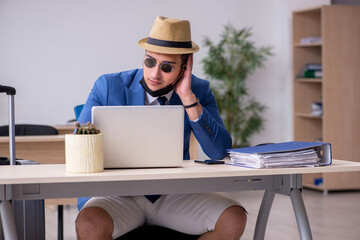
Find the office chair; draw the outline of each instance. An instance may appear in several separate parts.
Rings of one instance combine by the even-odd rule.
[[[156,226],[142,226],[138,228],[133,230],[126,234],[116,239],[117,240],[133,240],[146,239],[169,240],[194,240],[199,238],[201,236],[195,235],[190,235],[175,231],[164,227]],[[78,105],[74,107],[74,111],[76,119],[79,117],[81,112],[84,105]]]
[[[15,127],[15,135],[18,136],[40,135],[58,135],[58,133],[57,129],[51,126],[44,125],[24,124],[16,124]],[[9,136],[9,127],[10,126],[6,125],[4,126],[0,126],[0,136]]]
[[[167,240],[195,240],[199,238],[201,236],[197,235],[192,235],[186,234],[169,229],[164,227],[156,226],[142,226],[116,239],[117,240],[133,240],[146,239]]]
[[[78,119],[83,108],[84,104],[80,104],[82,105],[78,105],[74,107],[74,111],[76,119],[77,120]]]

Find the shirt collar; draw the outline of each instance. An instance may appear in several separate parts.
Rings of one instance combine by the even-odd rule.
[[[159,97],[152,97],[149,93],[145,92],[146,93],[145,98],[145,103],[148,105],[154,105],[154,102],[158,100],[156,99]],[[167,99],[168,102],[170,100],[172,95],[174,91],[175,90],[171,90],[170,92],[165,95],[162,96],[165,96]]]

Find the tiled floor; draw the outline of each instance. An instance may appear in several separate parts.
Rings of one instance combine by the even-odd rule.
[[[331,192],[326,196],[322,192],[305,189],[303,193],[304,200],[310,223],[314,240],[360,240],[360,191],[338,192]],[[265,240],[279,240],[300,239],[297,229],[296,220],[293,211],[290,198],[282,195],[276,195],[268,222]],[[242,239],[248,240],[252,239],[258,210],[262,199],[263,191],[246,191],[242,192],[224,193],[228,196],[235,198],[245,206],[249,213],[247,226],[244,235]],[[64,217],[64,239],[76,239],[74,227],[74,222],[77,212],[75,206],[65,206]],[[51,240],[57,239],[57,227],[56,223],[57,215],[56,210],[47,207],[46,212],[46,239]]]

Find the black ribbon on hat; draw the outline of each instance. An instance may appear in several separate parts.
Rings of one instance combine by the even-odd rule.
[[[169,41],[156,39],[149,37],[148,38],[147,43],[153,45],[165,47],[180,48],[192,48],[192,43],[191,41],[181,42]]]

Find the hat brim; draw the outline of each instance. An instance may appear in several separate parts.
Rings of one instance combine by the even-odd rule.
[[[167,54],[188,54],[198,52],[200,48],[199,47],[196,43],[192,42],[192,48],[178,48],[166,47],[149,44],[147,42],[148,38],[141,39],[143,40],[138,41],[138,46],[139,46],[147,50],[158,53]]]

